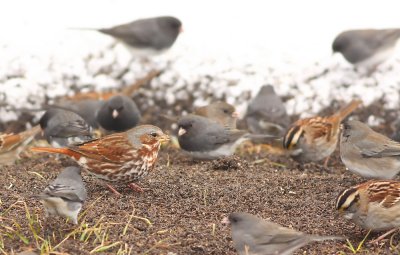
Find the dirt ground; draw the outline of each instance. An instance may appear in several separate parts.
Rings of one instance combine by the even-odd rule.
[[[173,148],[163,148],[155,171],[139,183],[147,190],[143,193],[135,193],[122,186],[118,187],[124,196],[117,198],[99,183],[85,174],[84,178],[87,185],[89,197],[83,209],[77,226],[57,218],[45,219],[43,209],[39,201],[29,197],[42,191],[48,181],[56,177],[62,167],[73,164],[70,159],[57,160],[52,156],[42,156],[32,159],[21,160],[17,165],[1,168],[2,176],[0,180],[1,194],[1,250],[4,254],[43,247],[44,240],[48,240],[54,251],[71,254],[174,254],[235,254],[230,237],[230,229],[220,223],[223,217],[233,211],[246,211],[308,233],[327,235],[342,235],[348,237],[351,243],[356,247],[368,232],[343,219],[336,217],[334,206],[337,195],[341,190],[364,180],[346,171],[336,155],[331,162],[331,167],[327,170],[317,164],[300,165],[285,157],[271,156],[265,152],[242,155],[212,162],[194,162]],[[295,254],[351,254],[344,241],[328,242],[310,244]],[[400,240],[399,236],[395,235],[391,246],[388,240],[379,247],[365,243],[362,247],[362,254],[388,254]],[[369,239],[379,235],[370,234]],[[41,238],[35,238],[34,231]],[[105,246],[105,250],[95,250]]]
[[[0,178],[0,253],[11,254],[32,249],[45,254],[118,254],[236,254],[233,248],[229,228],[221,225],[221,220],[231,212],[240,211],[249,212],[286,226],[312,234],[345,236],[356,249],[368,232],[342,218],[338,217],[334,208],[337,195],[342,190],[365,180],[346,171],[338,156],[338,151],[332,156],[329,169],[324,169],[321,164],[299,164],[284,156],[275,155],[265,151],[248,153],[245,147],[236,157],[206,162],[196,162],[185,156],[177,149],[170,147],[163,147],[160,152],[158,163],[154,172],[138,183],[146,190],[142,193],[136,193],[123,186],[116,186],[123,196],[116,197],[98,181],[83,173],[89,196],[80,215],[79,222],[76,226],[59,218],[45,218],[42,204],[31,196],[41,192],[50,180],[54,179],[63,167],[73,165],[73,161],[67,158],[57,158],[53,155],[39,154],[34,157],[20,160],[15,165],[0,167],[2,178]],[[400,241],[400,235],[397,233],[377,246],[367,242],[381,233],[371,233],[359,249],[358,254],[400,254],[397,245]],[[295,254],[353,254],[347,241],[328,241],[321,243],[313,243],[300,250]],[[372,113],[389,121],[394,117],[393,113],[382,112],[379,104],[357,112],[364,120]],[[382,126],[382,130],[386,133],[390,132],[387,124]]]

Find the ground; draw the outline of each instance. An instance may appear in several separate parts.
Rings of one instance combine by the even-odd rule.
[[[368,232],[337,216],[334,208],[336,196],[343,189],[363,181],[362,179],[348,172],[340,162],[337,152],[331,161],[329,169],[325,169],[319,164],[299,164],[288,158],[265,152],[242,153],[232,158],[207,162],[196,162],[188,158],[175,148],[165,147],[161,149],[158,163],[153,173],[138,183],[146,190],[142,193],[135,193],[123,186],[117,186],[123,197],[116,197],[98,182],[85,174],[84,179],[87,186],[89,197],[80,216],[78,226],[58,218],[44,218],[43,206],[31,196],[42,191],[48,181],[56,177],[61,168],[75,163],[66,157],[58,160],[53,156],[40,154],[28,159],[23,159],[15,165],[0,168],[3,176],[0,180],[1,195],[0,234],[0,249],[4,254],[31,249],[42,249],[43,254],[49,251],[72,254],[234,254],[229,227],[225,227],[220,223],[223,217],[234,211],[246,211],[286,226],[312,234],[345,236],[356,248]],[[346,241],[328,241],[308,245],[295,254],[352,254]],[[387,241],[378,246],[366,243],[362,245],[360,254],[391,254],[400,240],[399,235],[393,235],[392,245]],[[378,237],[378,233],[373,233],[368,238]]]

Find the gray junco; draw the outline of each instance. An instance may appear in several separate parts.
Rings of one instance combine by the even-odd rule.
[[[46,216],[51,215],[57,215],[69,218],[73,221],[74,224],[78,224],[77,217],[87,196],[86,188],[82,180],[80,168],[71,166],[64,169],[56,179],[49,184],[42,193],[36,196],[36,197],[40,199],[44,205],[46,213]]]
[[[41,128],[48,143],[55,147],[63,147],[72,145],[88,141],[93,139],[90,126],[86,122],[83,118],[74,112],[61,109],[55,108],[47,110],[41,118],[39,122]]]
[[[195,108],[194,113],[194,114],[208,118],[217,122],[226,127],[234,129],[236,128],[236,122],[238,117],[238,113],[236,111],[234,106],[225,102],[221,101],[217,101],[205,106]]]
[[[340,142],[340,155],[343,162],[350,171],[366,178],[385,179],[392,179],[400,170],[400,143],[392,140],[385,136],[374,131],[365,124],[355,120],[344,122],[342,128],[342,132]]]
[[[182,29],[182,24],[180,20],[174,17],[168,16],[163,16],[161,17],[156,17],[136,20],[130,23],[120,25],[110,28],[98,29],[98,31],[111,36],[128,46],[132,51],[133,55],[141,57],[158,54],[170,48],[177,38]]]
[[[69,106],[65,105],[64,107],[68,107],[71,111],[73,111],[82,117],[91,127],[96,129],[99,128],[99,125],[96,118],[98,112],[104,103],[105,102],[101,100],[87,99],[82,101],[74,102],[70,102]]]
[[[394,52],[397,41],[400,35],[400,29],[365,29],[363,30],[351,30],[340,33],[335,39],[332,46],[333,52],[340,52],[347,61],[358,67],[364,68],[371,72],[380,64],[389,58]]]
[[[290,119],[286,112],[286,109],[282,101],[279,96],[275,92],[273,86],[269,85],[264,85],[260,90],[255,98],[251,100],[247,108],[246,114],[244,118],[246,120],[247,126],[250,132],[257,134],[268,134],[278,136],[283,136],[286,129],[290,123]]]
[[[222,223],[231,225],[233,244],[237,252],[241,255],[288,255],[292,254],[301,247],[313,241],[336,240],[344,239],[342,237],[310,235],[291,229],[269,221],[264,220],[248,213],[237,212],[235,213],[231,213],[228,218],[223,219]]]
[[[253,138],[253,135],[247,133],[246,131],[228,128],[221,125],[217,122],[201,116],[195,115],[188,115],[179,119],[178,123],[178,139],[181,149],[196,159],[203,159],[208,160],[215,159],[226,156],[231,156],[239,145],[244,141]],[[269,136],[263,135],[262,137],[271,137]]]
[[[117,95],[112,97],[103,103],[96,116],[96,119],[100,127],[110,133],[115,132],[122,132],[132,128],[136,126],[140,122],[141,115],[137,106],[134,101],[130,98],[126,96],[122,95]]]

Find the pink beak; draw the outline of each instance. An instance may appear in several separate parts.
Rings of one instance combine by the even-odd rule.
[[[180,128],[178,132],[178,136],[180,136],[184,135],[187,131],[185,129],[181,128]]]
[[[224,217],[221,222],[223,225],[229,225],[230,223],[229,219],[227,218],[229,217]]]
[[[114,109],[112,113],[112,116],[114,119],[118,117],[119,114],[117,110]]]
[[[236,112],[233,112],[231,116],[234,118],[239,118],[239,113],[235,111]]]

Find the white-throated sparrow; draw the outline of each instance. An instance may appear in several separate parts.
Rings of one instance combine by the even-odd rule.
[[[387,180],[378,181],[372,180],[347,189],[341,192],[338,197],[336,203],[336,208],[343,217],[351,220],[361,227],[375,231],[386,230],[400,227],[400,182]]]
[[[318,116],[299,120],[294,123],[289,129],[283,139],[283,147],[288,150],[291,156],[296,160],[302,162],[318,161],[331,155],[336,148],[340,127],[340,122],[350,114],[361,104],[361,100],[354,100],[333,115],[326,117],[322,117]]]

